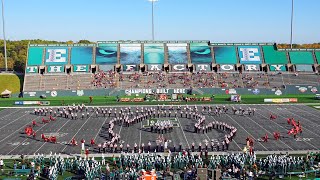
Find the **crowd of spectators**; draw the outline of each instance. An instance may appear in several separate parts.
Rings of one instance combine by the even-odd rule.
[[[116,72],[111,70],[107,72],[101,71],[98,72],[93,75],[92,85],[96,88],[113,88],[117,86]]]
[[[113,88],[118,87],[126,89],[129,88],[195,88],[283,88],[283,85],[298,83],[299,84],[303,84],[303,79],[295,75],[284,75],[281,73],[242,73],[232,73],[222,72],[218,73],[214,72],[183,72],[179,73],[175,72],[168,73],[163,71],[157,72],[146,72],[142,73],[138,72],[126,73],[120,73],[118,74],[113,71],[104,72],[100,71],[93,75],[92,84],[94,88]],[[314,83],[320,82],[319,78]]]
[[[286,154],[282,154],[278,155],[274,154],[265,156],[259,159],[257,155],[245,152],[241,153],[231,153],[224,155],[214,155],[210,156],[206,154],[199,153],[195,153],[188,151],[183,151],[175,153],[169,153],[168,155],[152,153],[146,153],[142,154],[134,153],[122,153],[106,159],[104,153],[99,157],[68,157],[57,154],[50,154],[48,158],[42,154],[34,155],[33,159],[23,159],[14,161],[14,165],[15,169],[20,168],[28,168],[32,169],[29,176],[34,178],[39,177],[46,178],[52,180],[58,179],[59,176],[63,175],[67,172],[74,174],[73,178],[86,179],[94,179],[96,178],[112,180],[119,179],[136,179],[142,176],[143,172],[148,171],[155,170],[157,175],[157,179],[168,177],[179,176],[182,180],[197,179],[199,176],[198,168],[206,168],[210,171],[216,171],[215,175],[217,179],[224,178],[249,179],[255,179],[264,176],[264,178],[269,177],[269,179],[273,179],[277,176],[281,175],[285,176],[293,172],[319,171],[320,163],[320,152],[294,156]]]

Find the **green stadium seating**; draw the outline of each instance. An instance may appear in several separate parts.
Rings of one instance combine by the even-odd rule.
[[[262,46],[264,54],[265,63],[268,64],[275,64],[273,65],[282,64],[287,64],[288,62],[287,55],[286,57],[286,52],[282,51],[277,51],[275,46]]]
[[[292,51],[294,52],[289,52],[290,59],[292,64],[314,64],[314,60],[313,57],[312,52],[306,52],[296,51]]]
[[[316,51],[315,54],[317,61],[318,64],[320,64],[320,51]]]

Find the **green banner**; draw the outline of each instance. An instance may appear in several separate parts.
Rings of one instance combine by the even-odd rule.
[[[26,73],[38,73],[38,66],[27,66],[26,69]]]
[[[89,72],[89,65],[73,65],[73,72]]]
[[[54,66],[47,66],[47,72],[50,73],[61,73],[65,71],[65,69],[63,65],[58,65]]]

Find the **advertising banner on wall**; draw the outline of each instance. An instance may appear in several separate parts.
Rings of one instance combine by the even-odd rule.
[[[144,64],[164,64],[164,44],[144,44]]]
[[[26,73],[38,73],[39,71],[38,70],[38,66],[27,66],[26,69]]]
[[[313,72],[313,70],[312,65],[306,64],[307,65],[300,64],[295,65],[296,67],[296,71],[305,72]]]
[[[216,46],[218,47],[213,47],[215,59],[215,63],[218,64],[237,64],[237,57],[236,50],[235,46]]]
[[[174,65],[170,65],[172,66],[171,71],[173,71],[178,72],[176,71],[180,72],[184,71],[188,71],[188,65],[186,64],[172,64]]]
[[[277,65],[271,64],[273,65],[269,65],[270,71],[286,71],[286,65]]]
[[[208,72],[211,71],[211,65],[209,64],[196,64],[194,65],[195,67],[195,71],[199,71],[197,72],[202,71]]]
[[[163,64],[147,64],[149,65],[145,65],[147,66],[147,70],[150,71],[162,71],[163,69]]]
[[[49,65],[52,64],[67,64],[68,60],[68,48],[58,47],[49,47],[51,48],[46,48],[46,53],[45,64]]]
[[[238,46],[238,52],[241,64],[261,64],[262,62],[261,58],[261,54],[260,47],[258,46]]]
[[[73,65],[73,72],[89,72],[89,65]]]
[[[168,62],[171,64],[186,64],[188,63],[187,50],[187,45],[186,43],[183,43],[179,44],[167,44],[168,50]]]
[[[298,99],[296,98],[275,98],[271,99],[264,99],[264,102],[269,103],[297,103],[298,101]]]
[[[244,64],[244,69],[247,71],[260,71],[260,65],[254,64],[246,64],[245,66]]]
[[[102,65],[109,64],[117,64],[117,51],[118,45],[116,44],[102,44],[102,45],[96,48],[96,64]]]
[[[42,65],[43,55],[43,49],[45,48],[41,47],[29,47],[28,52],[28,58],[27,65]]]
[[[105,72],[112,71],[116,70],[115,69],[115,66],[113,65],[99,65],[99,70],[101,70]]]
[[[71,50],[71,64],[76,65],[85,65],[94,64],[92,63],[93,57],[93,48],[91,47],[72,47]]]
[[[65,67],[60,65],[55,65],[57,66],[47,66],[47,72],[50,73],[60,73],[65,72]]]
[[[219,71],[223,71],[221,72],[226,71],[235,71],[235,65],[233,64],[223,64],[219,66]]]
[[[130,64],[132,65],[123,65],[123,71],[128,72],[132,72],[140,70],[139,69],[139,65],[135,64]]]
[[[120,64],[140,64],[141,62],[141,44],[120,44]]]
[[[207,45],[209,44],[203,43],[190,43],[190,50],[191,62],[194,64],[203,64],[212,63],[212,57],[211,48]]]

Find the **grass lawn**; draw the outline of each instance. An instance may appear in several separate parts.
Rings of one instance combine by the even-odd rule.
[[[6,89],[10,90],[13,93],[19,93],[23,85],[23,81],[24,77],[23,75],[7,74],[6,74],[1,75],[0,73],[0,92],[2,92]]]
[[[76,96],[70,97],[49,97],[45,99],[35,98],[18,98],[0,99],[0,106],[4,107],[8,107],[13,106],[15,101],[50,101],[50,105],[54,106],[58,106],[71,104],[76,103],[74,104],[79,104],[83,103],[87,105],[138,105],[144,105],[171,104],[175,105],[184,104],[238,104],[229,101],[230,95],[216,95],[213,102],[201,102],[203,101],[190,102],[180,101],[182,102],[168,101],[163,101],[157,102],[159,101],[141,102],[117,102],[116,97],[112,96],[97,96],[93,97],[93,102],[90,104],[89,101],[89,97],[85,96],[81,97]],[[281,96],[271,95],[242,95],[242,100],[240,104],[264,104],[264,98],[297,98],[299,103],[312,103],[316,104],[320,103],[319,100],[314,99],[314,95],[285,95]],[[212,97],[209,95],[203,95],[202,97]],[[127,96],[130,98],[137,97],[135,96]],[[199,97],[199,95],[194,97]],[[142,95],[138,97],[143,97]]]

